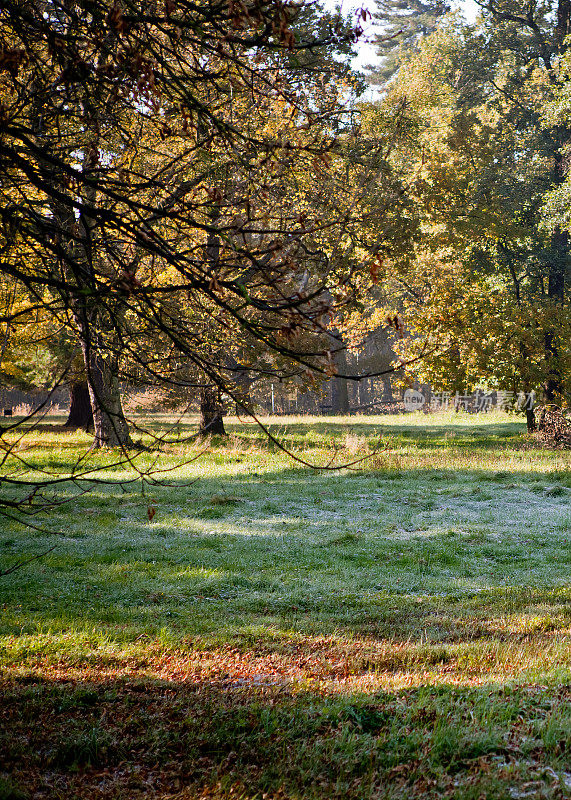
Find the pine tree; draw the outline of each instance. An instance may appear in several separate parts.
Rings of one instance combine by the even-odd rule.
[[[376,67],[371,83],[384,85],[393,77],[398,70],[401,54],[409,51],[416,46],[422,38],[435,30],[440,19],[451,10],[450,4],[443,0],[377,0],[377,10],[372,16],[381,30],[376,40],[377,54],[383,58],[380,66]]]

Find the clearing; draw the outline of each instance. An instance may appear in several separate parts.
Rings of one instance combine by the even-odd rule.
[[[271,427],[296,455],[314,464],[347,463],[375,450],[369,461],[325,473],[291,461],[252,426],[231,418],[228,441],[213,441],[201,457],[191,461],[205,446],[184,440],[195,421],[178,424],[160,453],[149,450],[136,456],[142,466],[158,461],[167,472],[163,486],[120,485],[134,475],[103,452],[87,455],[84,464],[110,464],[104,475],[109,482],[80,497],[62,487],[65,504],[41,523],[59,536],[27,531],[16,522],[2,521],[0,556],[3,570],[56,544],[55,551],[0,579],[1,623],[0,800],[20,798],[296,798],[571,798],[571,452],[542,449],[530,443],[520,418],[501,413],[480,417],[448,413],[428,416],[273,419]],[[90,438],[46,426],[21,443],[19,453],[37,469],[63,470],[87,448]],[[170,422],[166,416],[153,421],[158,433]]]

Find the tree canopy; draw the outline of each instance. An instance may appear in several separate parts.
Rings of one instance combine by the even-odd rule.
[[[567,41],[571,8],[563,1],[554,4],[522,4],[482,2],[482,20],[474,26],[464,26],[451,16],[404,61],[382,104],[400,102],[407,104],[408,132],[394,154],[395,173],[400,174],[416,207],[420,230],[413,253],[387,260],[384,278],[399,294],[411,336],[401,342],[404,354],[426,354],[417,371],[442,389],[463,391],[482,384],[492,388],[542,392],[549,402],[561,402],[571,394],[568,302],[570,269],[569,242],[563,211],[568,182],[565,156],[570,138],[570,125],[565,110]]]
[[[26,288],[30,299],[72,332],[83,355],[93,410],[97,445],[129,443],[118,387],[123,368],[127,378],[233,391],[232,377],[245,371],[326,371],[332,363],[328,321],[351,303],[355,225],[370,177],[356,179],[346,156],[354,125],[350,99],[356,84],[344,59],[359,32],[337,16],[275,0],[197,5],[191,3],[19,2],[4,3],[0,18],[2,201],[2,275]]]

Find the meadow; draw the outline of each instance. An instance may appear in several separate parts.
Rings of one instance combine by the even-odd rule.
[[[418,415],[267,419],[267,424],[300,462],[279,450],[256,426],[230,417],[227,438],[203,442],[187,437],[197,428],[192,417],[173,426],[161,444],[145,435],[146,449],[131,454],[139,469],[159,470],[160,486],[140,479],[130,464],[116,464],[113,453],[89,452],[88,434],[64,432],[52,416],[18,444],[17,455],[38,472],[63,473],[82,454],[82,469],[99,466],[104,480],[83,495],[65,483],[53,489],[58,508],[34,520],[43,530],[28,530],[12,519],[0,522],[0,570],[55,549],[0,579],[0,800],[31,798],[165,798],[303,799],[308,798],[571,798],[571,451],[546,449],[528,437],[521,417],[500,413]],[[161,435],[173,419],[159,416],[146,424]]]

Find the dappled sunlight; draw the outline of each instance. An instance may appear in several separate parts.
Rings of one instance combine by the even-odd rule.
[[[571,568],[570,453],[530,448],[520,423],[509,417],[476,421],[459,415],[428,419],[412,417],[282,421],[276,428],[286,443],[311,461],[343,463],[369,449],[372,457],[357,468],[322,471],[301,467],[262,441],[253,426],[230,422],[231,444],[213,441],[198,461],[194,444],[172,445],[172,453],[139,453],[140,464],[174,468],[158,486],[121,485],[133,475],[123,467],[105,470],[106,484],[81,497],[62,484],[56,550],[3,580],[0,643],[4,703],[0,710],[10,734],[2,758],[19,781],[41,796],[146,797],[177,800],[267,794],[273,798],[302,796],[308,785],[316,796],[383,796],[384,781],[404,792],[436,775],[452,797],[475,770],[548,787],[541,763],[555,774],[571,749],[566,712],[571,681]],[[43,552],[52,538],[7,522],[0,543],[6,561]],[[58,450],[59,433],[48,447],[26,451],[33,464],[63,470],[84,445]],[[20,769],[21,743],[32,755],[27,774]],[[372,791],[368,783],[372,774],[383,776]],[[102,465],[110,454],[95,454]]]
[[[498,619],[488,621],[486,630],[469,620],[454,620],[455,624],[464,628],[464,640],[445,644],[430,640],[427,632],[419,641],[312,635],[271,625],[228,630],[231,642],[222,646],[199,640],[174,642],[164,635],[157,639],[142,637],[130,643],[115,641],[111,630],[106,637],[94,632],[77,630],[67,634],[49,633],[3,639],[7,666],[14,677],[21,675],[98,681],[125,676],[191,684],[206,683],[228,690],[241,684],[278,686],[292,694],[310,690],[319,694],[374,693],[410,686],[433,685],[487,685],[518,681],[525,684],[541,673],[543,680],[571,678],[571,621],[567,619],[565,628],[550,634],[537,629],[518,636],[508,635],[525,632],[525,616],[514,616],[509,621]],[[425,623],[432,623],[428,614]]]
[[[96,625],[110,625],[122,618],[134,629],[155,631],[163,626],[189,635],[220,631],[221,620],[238,618],[242,627],[260,621],[326,633],[338,629],[358,635],[372,629],[385,638],[391,630],[416,631],[416,622],[395,622],[395,611],[405,598],[428,598],[437,605],[451,598],[458,603],[496,588],[535,586],[549,589],[567,585],[570,561],[569,477],[558,472],[547,479],[529,472],[508,473],[504,468],[488,473],[464,468],[449,472],[412,467],[405,471],[371,470],[343,473],[322,473],[290,468],[232,477],[219,473],[189,486],[179,483],[152,488],[156,514],[149,523],[146,498],[134,492],[117,493],[112,485],[69,503],[60,512],[58,524],[65,536],[45,559],[39,602],[31,598],[23,620],[4,615],[3,630],[32,629],[39,619],[60,628],[80,616]],[[4,543],[4,554],[19,553],[24,540],[15,528]],[[21,581],[5,585],[5,596],[15,603],[21,594]],[[24,541],[30,552],[43,546],[40,536]],[[449,636],[446,626],[433,635]]]

